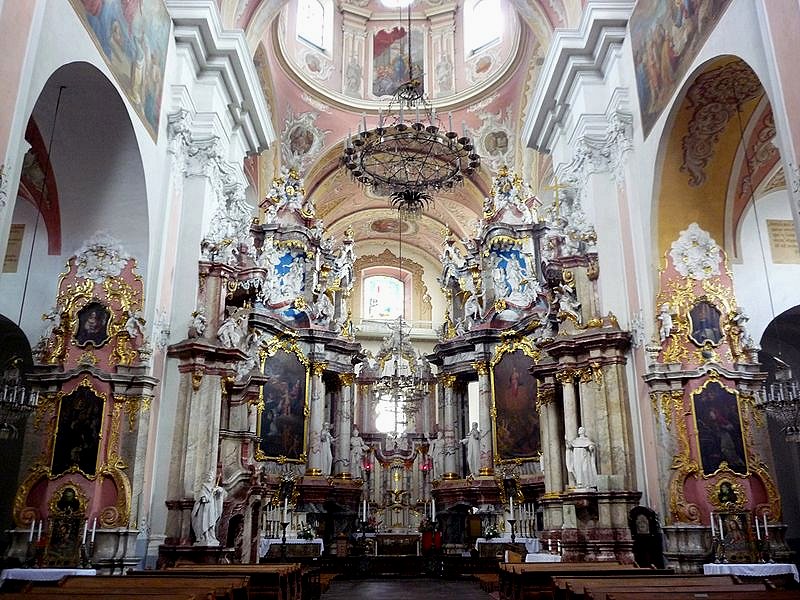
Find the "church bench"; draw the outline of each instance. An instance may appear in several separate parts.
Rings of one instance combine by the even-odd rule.
[[[101,589],[128,590],[147,589],[158,591],[168,588],[204,591],[213,591],[217,600],[250,600],[249,591],[249,577],[232,575],[205,577],[194,577],[146,576],[129,575],[124,577],[108,576],[82,577],[70,576],[62,578],[58,584],[60,588],[86,590]]]
[[[553,586],[552,577],[557,576],[602,574],[617,575],[641,575],[672,574],[673,570],[659,570],[643,569],[613,562],[596,562],[594,563],[540,563],[506,564],[501,565],[500,597],[504,600],[551,600],[553,596]]]
[[[586,588],[586,594],[582,597],[588,600],[606,600],[618,593],[636,592],[642,599],[647,599],[654,595],[666,593],[689,593],[698,597],[707,593],[716,592],[738,594],[768,591],[766,585],[762,583],[744,584],[711,584],[703,586],[691,586],[683,587],[679,585],[667,589],[663,586],[633,585],[612,585],[610,583],[606,586]]]
[[[267,563],[265,564],[219,565],[188,565],[168,568],[163,573],[171,574],[194,575],[201,573],[209,575],[246,575],[250,577],[250,600],[302,600],[302,566],[298,563]]]
[[[586,589],[611,585],[646,585],[652,587],[683,587],[711,585],[733,585],[739,582],[737,577],[729,574],[719,575],[707,575],[697,574],[675,575],[670,574],[650,575],[645,573],[641,575],[624,575],[615,574],[610,577],[597,576],[596,574],[584,576],[559,576],[553,578],[554,600],[579,600],[583,598]]]
[[[606,600],[800,600],[800,590],[737,591],[733,590],[702,592],[696,592],[689,590],[669,590],[671,591],[642,593],[634,592],[615,592],[606,596]]]
[[[57,600],[101,600],[107,598],[111,600],[217,600],[213,592],[206,590],[199,591],[194,589],[178,588],[167,588],[156,590],[150,588],[135,590],[95,589],[84,590],[79,588],[69,589],[52,586],[38,585],[29,588],[25,591],[17,592],[10,594],[0,593],[0,598],[6,600],[9,596],[31,600],[38,599],[46,600],[50,599]]]

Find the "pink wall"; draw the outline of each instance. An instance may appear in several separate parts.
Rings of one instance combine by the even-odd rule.
[[[0,79],[3,83],[0,87],[0,163],[5,162],[5,158],[8,154],[9,137],[19,91],[21,74],[36,3],[28,1],[8,1],[3,3],[0,15],[0,69]]]

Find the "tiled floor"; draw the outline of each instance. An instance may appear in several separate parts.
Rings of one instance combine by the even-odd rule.
[[[488,600],[490,596],[481,590],[476,582],[470,581],[456,581],[433,579],[363,579],[361,580],[334,580],[326,593],[322,595],[322,600],[350,600],[373,599],[402,600]]]

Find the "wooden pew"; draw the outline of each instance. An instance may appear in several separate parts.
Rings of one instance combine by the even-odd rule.
[[[670,590],[672,591],[643,593],[633,592],[617,592],[606,596],[608,600],[800,600],[800,590],[738,591],[731,590],[696,593],[692,591]]]
[[[160,590],[143,589],[139,590],[97,590],[65,589],[54,586],[37,586],[23,592],[0,593],[0,598],[7,600],[25,599],[30,600],[45,599],[64,600],[101,600],[107,598],[111,600],[215,600],[213,592],[210,594],[206,591],[198,592],[193,590],[168,588]]]
[[[134,591],[144,589],[159,591],[166,588],[202,592],[212,591],[217,600],[250,600],[249,591],[250,576],[226,575],[222,576],[204,577],[140,576],[129,575],[124,577],[110,576],[80,577],[74,576],[65,577],[60,580],[58,586],[65,589],[78,590],[105,590],[112,589],[124,591]]]
[[[250,577],[249,600],[302,600],[302,569],[300,563],[264,563],[262,564],[227,565],[187,565],[172,567],[162,571],[136,571],[131,573],[139,575],[151,573],[172,576],[201,576],[234,575]]]
[[[611,585],[640,585],[670,587],[681,587],[715,585],[733,585],[739,582],[738,578],[730,574],[716,575],[689,574],[683,575],[672,575],[668,574],[654,575],[649,575],[645,569],[642,575],[624,575],[614,574],[610,577],[593,575],[575,576],[558,576],[553,578],[554,594],[555,600],[582,600],[586,589]]]
[[[606,587],[586,588],[585,600],[606,600],[618,593],[636,592],[642,599],[648,599],[654,594],[658,595],[667,591],[664,586],[636,585],[638,586],[622,585],[613,586],[609,583]],[[673,587],[669,591],[673,593],[689,593],[699,597],[712,592],[719,592],[733,594],[750,593],[767,591],[767,587],[762,583],[752,584],[735,584],[731,585],[723,584],[711,584],[703,586]]]
[[[673,574],[672,570],[643,569],[627,565],[622,565],[612,562],[596,562],[592,563],[542,563],[502,564],[500,574],[500,599],[505,600],[553,600],[553,587],[552,578],[556,576],[587,575],[597,574],[624,575],[642,575]]]

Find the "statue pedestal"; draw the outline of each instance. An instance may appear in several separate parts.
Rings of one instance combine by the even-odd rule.
[[[169,545],[164,544],[159,546],[158,567],[159,569],[189,564],[229,564],[236,549],[219,546]]]

